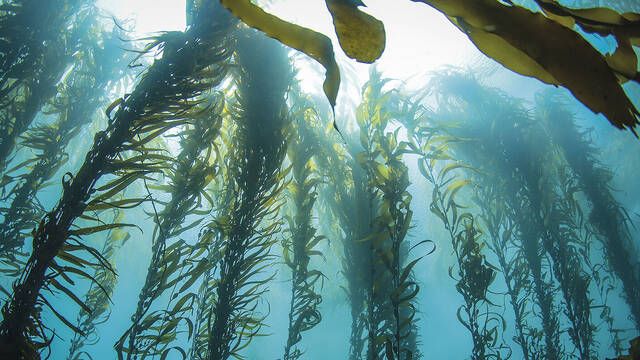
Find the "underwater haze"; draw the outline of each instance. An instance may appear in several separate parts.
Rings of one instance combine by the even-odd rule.
[[[269,0],[0,0],[0,359],[208,359],[315,359],[382,360],[439,359],[503,360],[640,359],[640,67],[640,2],[633,0]]]

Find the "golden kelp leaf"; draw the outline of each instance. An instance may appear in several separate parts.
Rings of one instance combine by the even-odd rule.
[[[457,25],[463,29],[480,50],[506,67],[525,75],[532,76],[548,83],[561,85],[571,91],[574,96],[594,112],[604,114],[615,127],[633,129],[638,125],[639,113],[618,82],[615,72],[611,69],[604,56],[593,47],[578,33],[540,14],[518,6],[508,6],[494,0],[460,0],[456,1],[438,0],[412,0],[425,3],[444,13]]]
[[[374,17],[359,10],[358,6],[364,5],[359,1],[347,0],[326,0],[326,4],[332,16],[334,25],[341,47],[349,57],[364,63],[372,63],[382,55],[386,45],[386,36],[384,24]]]
[[[640,41],[640,14],[632,13],[619,13],[612,9],[599,7],[595,8],[574,9],[563,6],[555,0],[535,0],[547,16],[557,22],[571,28],[577,24],[585,31],[603,36],[614,36],[618,44],[616,51],[611,55],[607,55],[606,59],[609,65],[620,77],[622,81],[631,80],[640,81],[637,70],[638,60],[632,46]]]
[[[326,69],[326,75],[323,88],[326,95],[332,107],[335,107],[337,95],[340,83],[340,73],[335,58],[332,44],[330,39],[324,35],[314,31],[285,21],[273,15],[266,12],[256,5],[252,4],[250,0],[220,0],[221,4],[242,21],[249,26],[258,30],[288,46],[303,52],[321,64]]]

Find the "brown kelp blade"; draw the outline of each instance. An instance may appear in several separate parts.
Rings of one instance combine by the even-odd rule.
[[[519,6],[509,6],[494,0],[461,0],[457,1],[435,0],[412,0],[428,4],[443,13],[470,38],[481,51],[510,69],[524,75],[536,78],[546,83],[563,86],[572,92],[574,96],[595,113],[603,113],[613,125],[622,129],[627,128],[634,132],[640,115],[620,85],[617,71],[610,66],[606,58],[575,30],[549,18],[540,13],[536,13]],[[624,61],[624,56],[617,59]]]
[[[324,83],[324,92],[333,108],[335,106],[340,83],[340,73],[335,58],[332,44],[330,39],[324,35],[314,31],[285,21],[273,15],[266,12],[249,0],[220,0],[222,5],[232,12],[235,16],[242,20],[245,24],[258,30],[288,46],[303,52],[321,64],[326,69],[326,75]]]
[[[372,63],[378,59],[384,51],[386,44],[386,35],[384,25],[381,21],[372,16],[361,11],[357,8],[364,5],[360,0],[326,0],[326,5],[332,16],[334,25],[341,47],[349,57],[363,63]]]

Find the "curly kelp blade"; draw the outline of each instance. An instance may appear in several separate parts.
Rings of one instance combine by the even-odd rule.
[[[273,15],[266,12],[249,0],[220,0],[221,4],[242,21],[249,26],[254,28],[290,47],[303,52],[318,62],[325,68],[326,72],[325,80],[323,85],[324,91],[332,107],[335,107],[338,92],[340,83],[340,73],[336,62],[332,44],[330,39],[324,35],[309,29],[285,21]]]
[[[506,67],[523,75],[533,77],[550,84],[563,86],[571,91],[573,95],[592,111],[604,114],[613,125],[622,129],[627,128],[634,132],[640,115],[618,82],[617,72],[609,66],[606,57],[588,43],[578,32],[543,15],[518,6],[509,6],[494,0],[462,0],[456,1],[434,0],[412,0],[427,4],[448,16],[453,23],[464,31],[480,50]]]
[[[361,11],[357,8],[364,5],[360,0],[326,0],[326,5],[333,18],[333,22],[341,47],[349,57],[363,63],[372,63],[378,59],[384,51],[386,44],[386,35],[384,25],[381,21],[372,16]]]

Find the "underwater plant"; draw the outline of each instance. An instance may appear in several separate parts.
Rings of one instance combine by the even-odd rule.
[[[322,301],[322,297],[318,291],[318,287],[325,277],[322,272],[316,269],[310,268],[310,262],[313,256],[322,256],[321,252],[317,249],[317,245],[324,240],[323,236],[317,234],[313,221],[313,211],[317,196],[317,188],[320,180],[317,174],[317,167],[313,158],[317,145],[310,143],[315,140],[309,128],[315,125],[318,121],[318,115],[308,99],[292,97],[292,108],[294,124],[288,147],[287,157],[291,163],[291,180],[287,188],[287,192],[291,199],[290,212],[286,217],[288,227],[287,236],[283,241],[283,259],[292,272],[291,304],[289,312],[288,335],[283,357],[284,360],[300,359],[304,353],[297,344],[302,340],[302,333],[308,331],[320,323],[322,316],[318,308]]]
[[[209,335],[206,358],[210,360],[222,360],[239,354],[261,330],[263,318],[256,310],[258,301],[267,290],[265,286],[272,277],[263,274],[272,262],[271,246],[276,242],[275,236],[280,230],[281,222],[278,218],[278,212],[281,206],[280,195],[286,185],[285,178],[288,171],[281,168],[286,154],[289,119],[285,96],[292,80],[292,71],[283,46],[250,30],[238,35],[236,55],[237,67],[235,103],[230,104],[230,112],[236,128],[224,164],[226,168],[225,191],[229,193],[224,215],[218,219],[221,235],[220,246],[223,250],[218,267],[219,271],[215,288],[209,291],[215,291],[214,307],[210,311]],[[270,71],[262,71],[266,66]]]
[[[148,174],[161,172],[166,166],[167,158],[144,146],[168,130],[187,123],[199,102],[196,97],[215,85],[209,75],[209,66],[216,61],[217,45],[209,42],[214,31],[208,15],[205,23],[201,17],[186,32],[167,32],[156,37],[144,50],[163,49],[162,54],[144,73],[133,91],[126,96],[113,102],[106,111],[110,124],[95,136],[93,145],[76,175],[66,174],[63,179],[63,193],[57,205],[42,219],[33,236],[33,251],[21,276],[14,285],[12,296],[3,307],[3,320],[0,326],[0,354],[7,357],[39,358],[37,350],[47,346],[45,330],[40,320],[41,307],[46,306],[57,315],[41,290],[61,291],[83,307],[82,302],[71,290],[55,279],[60,275],[91,263],[71,253],[84,252],[107,267],[98,251],[83,243],[82,236],[123,226],[124,224],[105,224],[73,229],[76,219],[97,220],[85,213],[116,207],[133,207],[147,200],[136,198],[113,201],[113,197],[137,180],[146,179]],[[102,177],[111,180],[103,185],[97,185]],[[63,317],[57,316],[66,324],[71,323]],[[91,279],[79,271],[74,271],[78,275]]]
[[[14,176],[10,175],[13,170],[6,171],[5,179],[9,177],[15,185],[11,192],[10,204],[2,213],[3,219],[0,225],[0,262],[7,268],[2,271],[9,276],[16,276],[24,265],[16,256],[16,251],[20,251],[28,232],[35,227],[45,211],[35,196],[44,188],[60,167],[65,164],[69,157],[67,145],[85,126],[93,120],[96,110],[104,103],[107,91],[125,75],[123,69],[127,61],[124,51],[119,48],[123,34],[117,26],[109,32],[103,30],[102,25],[94,21],[93,25],[80,39],[80,48],[74,56],[76,61],[71,72],[60,82],[56,96],[46,106],[47,115],[55,117],[53,122],[34,126],[26,132],[20,144],[21,148],[27,148],[35,154],[12,168],[21,174]]]
[[[488,298],[489,288],[496,278],[498,268],[489,263],[482,251],[486,244],[482,239],[483,235],[474,216],[457,197],[458,193],[470,185],[471,181],[458,172],[463,169],[474,169],[468,165],[454,161],[449,149],[451,145],[460,140],[446,134],[439,129],[429,129],[423,126],[412,131],[415,135],[417,129],[423,136],[419,139],[414,137],[410,146],[419,157],[418,167],[422,175],[433,187],[429,210],[441,220],[450,238],[457,263],[449,268],[449,276],[456,281],[456,289],[463,297],[464,303],[457,311],[458,321],[465,326],[472,336],[473,346],[471,359],[502,359],[505,346],[499,343],[501,333],[505,331],[504,318],[494,309],[495,305]]]
[[[410,183],[407,166],[403,163],[403,157],[406,151],[405,146],[399,140],[399,127],[392,131],[393,108],[390,104],[393,92],[382,90],[387,81],[373,68],[370,73],[368,82],[364,85],[362,91],[363,99],[356,111],[356,118],[360,131],[361,146],[366,150],[356,156],[360,165],[366,169],[377,198],[376,210],[373,226],[374,231],[363,241],[370,242],[374,253],[373,267],[380,263],[384,265],[387,274],[382,274],[382,269],[374,269],[371,273],[380,275],[373,279],[372,295],[375,299],[382,292],[384,278],[390,280],[390,288],[382,304],[375,304],[381,308],[386,308],[391,314],[391,318],[384,319],[383,336],[369,334],[369,341],[377,343],[384,341],[384,358],[389,359],[410,359],[419,357],[415,344],[416,338],[415,316],[416,312],[414,300],[419,291],[419,286],[412,276],[413,268],[424,256],[408,261],[411,249],[405,240],[412,221],[411,201],[412,197],[407,190]]]
[[[633,249],[633,241],[630,233],[628,215],[626,211],[615,198],[611,186],[612,173],[598,161],[596,151],[585,132],[579,130],[571,113],[560,98],[549,95],[542,95],[537,98],[537,103],[540,110],[539,117],[549,129],[549,135],[560,149],[564,158],[574,174],[581,190],[586,196],[588,201],[592,205],[588,219],[597,234],[597,238],[603,243],[607,264],[622,283],[624,297],[631,310],[636,329],[640,329],[640,268],[634,260]]]
[[[177,336],[182,323],[186,322],[189,328],[193,327],[186,313],[195,298],[195,294],[185,292],[206,270],[207,263],[199,261],[198,256],[202,253],[199,244],[190,245],[178,236],[195,227],[203,221],[204,217],[186,222],[188,215],[202,215],[201,206],[210,207],[214,202],[207,193],[206,187],[216,176],[216,164],[219,160],[214,143],[220,132],[223,105],[220,94],[212,94],[208,100],[211,104],[194,108],[191,117],[180,132],[174,136],[179,137],[180,152],[165,172],[169,182],[165,185],[156,185],[154,190],[164,190],[170,197],[158,211],[154,201],[152,218],[156,224],[151,243],[152,254],[144,284],[140,292],[136,309],[131,318],[132,323],[115,345],[120,357],[126,352],[126,359],[165,356],[172,351],[187,352],[179,346],[170,346]],[[207,38],[210,48],[198,55],[211,62],[206,70],[210,84],[219,84],[226,76],[230,63],[235,22],[221,11]],[[169,291],[171,295],[167,309],[153,309],[154,303]],[[211,8],[198,9],[204,18],[205,11],[214,11]],[[175,299],[175,306],[169,306]]]
[[[56,95],[56,84],[61,80],[68,65],[73,64],[73,57],[78,48],[80,39],[93,24],[96,10],[93,0],[54,0],[43,3],[37,0],[11,0],[3,2],[0,11],[0,37],[2,44],[0,51],[0,131],[3,135],[0,139],[0,172],[4,173],[18,139],[28,128],[46,102]]]
[[[125,243],[130,237],[129,233],[116,228],[109,231],[100,252],[103,258],[109,262],[110,268],[98,266],[93,277],[93,282],[86,294],[83,301],[91,311],[89,312],[83,309],[80,310],[76,324],[76,328],[81,331],[75,332],[68,353],[67,360],[80,360],[83,356],[90,357],[90,354],[82,350],[83,346],[96,344],[100,338],[97,333],[96,327],[101,324],[107,322],[110,316],[110,307],[111,297],[117,283],[117,275],[115,271],[115,256],[117,252]],[[114,223],[118,223],[123,221],[123,212],[115,210]]]
[[[527,112],[519,101],[497,91],[483,88],[476,80],[462,74],[444,74],[435,80],[441,113],[433,116],[438,121],[435,125],[442,124],[448,119],[454,118],[459,122],[464,121],[464,126],[448,126],[448,131],[457,138],[466,140],[455,144],[456,156],[488,177],[483,183],[495,183],[503,186],[499,191],[508,207],[510,216],[514,216],[522,253],[527,265],[529,275],[532,281],[532,288],[542,323],[544,338],[544,351],[542,356],[547,359],[558,359],[562,357],[558,315],[554,300],[551,273],[545,270],[547,265],[542,242],[547,234],[542,215],[542,193],[537,181],[540,177],[542,149],[535,149],[534,143],[544,143],[540,128],[536,127]],[[493,154],[501,154],[498,158]]]

